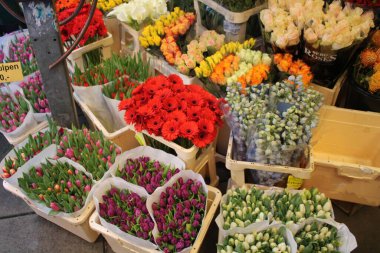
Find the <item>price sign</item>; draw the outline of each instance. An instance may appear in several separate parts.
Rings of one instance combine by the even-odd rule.
[[[289,175],[287,184],[287,188],[292,189],[298,189],[302,186],[303,180],[303,179],[298,178],[294,177],[291,175]]]
[[[9,82],[22,81],[24,77],[23,76],[21,65],[21,63],[19,62],[12,62],[8,63],[4,63],[0,64],[0,83],[5,83]]]

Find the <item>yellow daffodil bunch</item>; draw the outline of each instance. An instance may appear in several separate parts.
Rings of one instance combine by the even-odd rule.
[[[127,3],[130,1],[128,0],[98,0],[97,4],[97,8],[101,10],[104,13],[109,11],[115,7],[123,3]]]
[[[180,17],[185,15],[184,11],[177,7],[175,7],[173,12],[170,13],[166,15],[162,15],[153,25],[149,25],[144,28],[139,38],[139,40],[141,44],[144,48],[147,48],[151,46],[157,46],[157,47],[161,45],[162,38],[164,37],[165,33],[165,29],[175,23]]]
[[[242,43],[238,42],[230,42],[222,46],[219,51],[218,51],[214,54],[210,56],[205,58],[200,64],[200,66],[194,69],[195,73],[198,78],[202,77],[206,78],[210,76],[212,74],[213,70],[217,64],[218,64],[226,57],[231,54],[235,54],[241,50],[242,49],[250,49],[255,45],[255,41],[252,37],[251,39],[247,40]]]

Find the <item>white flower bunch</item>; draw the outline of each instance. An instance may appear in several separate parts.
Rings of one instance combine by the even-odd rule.
[[[132,0],[127,3],[124,3],[120,5],[115,7],[107,16],[116,16],[116,18],[122,22],[135,26],[141,25],[144,21],[149,20],[154,20],[158,18],[163,14],[167,13],[167,6],[165,0],[157,0],[153,1],[147,0]]]
[[[268,215],[271,210],[271,201],[269,197],[263,193],[265,192],[254,187],[248,189],[245,185],[244,187],[233,189],[229,189],[227,192],[227,197],[226,201],[222,205],[222,213],[224,221],[223,229],[228,230],[236,227],[240,227],[244,228],[256,222],[260,222],[268,219]]]
[[[226,100],[230,108],[229,113],[234,116],[234,126],[240,130],[239,132],[233,131],[234,139],[239,139],[240,143],[245,143],[248,160],[266,164],[289,165],[296,161],[298,157],[294,156],[297,149],[304,150],[311,138],[311,129],[316,126],[318,118],[316,113],[322,105],[323,97],[316,91],[302,88],[301,78],[289,77],[288,80],[292,81],[296,85],[285,82],[279,82],[275,84],[264,84],[248,88],[242,95],[239,84],[233,84],[228,86]]]
[[[330,225],[321,223],[319,224],[314,221],[313,223],[305,225],[295,236],[295,240],[297,244],[298,250],[299,253],[306,252],[337,252],[340,245],[337,228]]]
[[[286,225],[304,222],[307,218],[312,217],[326,219],[332,218],[332,205],[330,199],[326,197],[323,193],[321,193],[315,188],[309,190],[305,189],[300,193],[293,193],[285,190],[270,197],[274,198],[273,213],[273,218],[278,221],[285,223]]]
[[[285,236],[286,230],[284,226],[279,228],[270,228],[264,231],[245,234],[238,233],[232,236],[229,236],[224,239],[223,245],[217,245],[218,251],[220,253],[228,253],[239,252],[243,253],[266,252],[273,252],[290,253],[291,251],[290,246],[286,244]]]

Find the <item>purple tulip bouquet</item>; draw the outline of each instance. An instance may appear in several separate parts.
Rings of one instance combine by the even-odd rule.
[[[147,208],[146,202],[149,195],[144,188],[129,183],[120,178],[108,178],[95,185],[94,190],[93,198],[102,226],[116,234],[128,242],[142,248],[151,249],[157,249],[157,246],[154,241],[153,233],[154,223],[150,214]]]
[[[207,197],[207,190],[203,178],[199,175],[191,171],[182,171],[170,179],[164,187],[160,188],[151,195],[148,200],[148,208],[154,218],[156,225],[155,229],[153,233],[156,242],[160,249],[166,253],[173,252],[180,252],[189,247],[194,243],[201,228],[203,219],[206,213]]]

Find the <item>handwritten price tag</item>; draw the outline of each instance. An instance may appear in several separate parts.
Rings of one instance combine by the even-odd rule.
[[[12,62],[8,63],[4,63],[0,64],[0,83],[22,81],[24,77],[23,76],[21,65],[21,63],[19,62]]]
[[[291,175],[289,175],[287,184],[287,188],[292,189],[298,189],[302,186],[303,180],[303,179],[298,178],[294,177]]]

